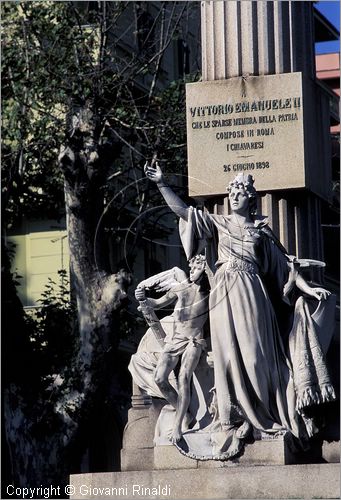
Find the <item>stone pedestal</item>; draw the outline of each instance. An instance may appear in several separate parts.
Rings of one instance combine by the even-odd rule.
[[[128,412],[128,421],[124,431],[121,455],[121,468],[123,471],[134,470],[152,470],[154,466],[154,447],[153,442],[155,425],[161,408],[165,403],[160,401],[154,400],[148,396],[143,394],[136,384],[133,384],[132,406]]]
[[[162,403],[157,401],[148,406],[147,401],[134,396],[134,405],[129,414],[129,419],[125,432],[121,460],[122,472],[71,475],[70,482],[73,493],[70,498],[94,499],[105,498],[109,499],[136,498],[147,500],[156,499],[238,499],[339,498],[339,463],[325,463],[290,465],[300,458],[292,452],[292,444],[289,434],[284,434],[274,439],[259,435],[255,441],[246,446],[243,455],[232,460],[224,461],[207,460],[209,461],[194,460],[183,455],[172,445],[153,447],[153,431]],[[319,461],[339,462],[339,443],[325,443],[305,456],[301,455],[301,461]]]
[[[335,463],[340,462],[340,443],[339,441],[335,441],[331,442],[324,441],[322,447],[322,459],[326,462],[331,463]]]
[[[112,473],[72,475],[70,481],[74,491],[70,498],[77,499],[132,499],[136,498],[140,500],[163,499],[277,499],[299,498],[303,499],[320,498],[327,499],[340,497],[339,464],[314,464],[310,465],[265,466],[242,467],[234,466],[224,468],[206,469],[187,469],[121,472]]]
[[[197,460],[186,456],[180,453],[176,447],[172,445],[152,446],[139,448],[127,447],[122,449],[121,454],[121,471],[173,470],[202,469],[209,469],[252,466],[289,465],[300,463],[332,463],[339,462],[340,458],[339,442],[323,442],[317,443],[305,452],[299,452],[294,450],[290,434],[288,433],[275,438],[268,438],[264,436],[245,446],[243,453],[235,458],[226,461],[214,460]]]
[[[225,468],[233,467],[237,465],[241,466],[260,465],[282,465],[294,463],[295,459],[284,439],[278,440],[256,441],[248,446],[246,445],[243,455],[234,459],[225,461],[213,460],[195,460],[180,454],[178,450],[173,446],[159,446],[154,448],[154,468],[158,470],[181,469],[202,469]]]

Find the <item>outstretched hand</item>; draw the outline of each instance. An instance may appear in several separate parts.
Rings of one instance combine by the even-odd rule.
[[[323,288],[318,287],[316,288],[312,288],[311,291],[311,296],[315,297],[318,301],[325,300],[331,295],[331,292]]]
[[[147,162],[146,163],[144,167],[144,171],[147,177],[151,180],[156,183],[159,183],[163,182],[163,174],[158,162],[155,163],[155,167],[150,165],[149,166]]]

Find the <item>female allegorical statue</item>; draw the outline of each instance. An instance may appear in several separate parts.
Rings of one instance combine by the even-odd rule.
[[[180,219],[179,227],[181,240],[188,259],[206,247],[206,257],[212,274],[209,307],[211,338],[213,355],[216,398],[216,418],[210,428],[208,442],[213,443],[209,452],[207,443],[203,444],[202,451],[191,451],[190,432],[182,437],[188,440],[183,448],[192,456],[199,458],[225,459],[233,456],[243,448],[243,441],[254,428],[262,432],[273,433],[286,430],[302,442],[318,431],[316,424],[308,410],[315,405],[335,400],[335,394],[326,368],[323,350],[318,338],[318,329],[326,318],[328,307],[332,308],[334,296],[322,288],[311,288],[297,271],[302,262],[285,254],[285,250],[272,233],[263,216],[255,216],[256,194],[252,176],[240,174],[229,184],[228,191],[232,214],[228,216],[210,214],[188,206],[165,184],[161,168],[156,163],[156,168],[146,165],[145,170],[147,177],[155,182],[168,205]],[[306,297],[317,299],[319,305],[312,318]]]

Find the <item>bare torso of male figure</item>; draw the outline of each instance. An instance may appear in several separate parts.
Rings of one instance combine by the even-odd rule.
[[[202,335],[202,330],[208,314],[208,295],[204,292],[199,284],[188,282],[187,283],[183,283],[172,290],[169,294],[170,296],[174,294],[177,298],[174,310],[174,319],[176,332],[196,336]]]

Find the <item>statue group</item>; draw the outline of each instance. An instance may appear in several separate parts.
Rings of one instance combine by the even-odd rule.
[[[252,441],[255,435],[278,435],[289,433],[298,448],[306,449],[310,439],[319,433],[323,424],[322,406],[334,401],[336,397],[326,365],[326,354],[333,332],[333,313],[336,298],[323,288],[310,286],[301,275],[301,267],[324,266],[322,262],[290,256],[270,229],[264,216],[256,215],[256,192],[251,175],[239,174],[227,188],[232,215],[215,215],[186,205],[165,182],[158,163],[145,166],[146,176],[155,182],[167,204],[179,218],[180,237],[190,268],[189,277],[179,268],[167,270],[140,283],[134,293],[149,327],[129,365],[135,384],[148,396],[165,399],[155,430],[154,444],[172,444],[189,457],[201,460],[228,460],[242,454],[245,444]],[[154,311],[159,308],[174,306],[172,314],[159,320]],[[148,297],[150,291],[165,292],[157,298]]]

